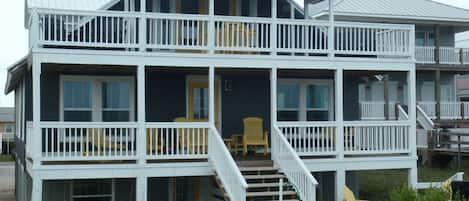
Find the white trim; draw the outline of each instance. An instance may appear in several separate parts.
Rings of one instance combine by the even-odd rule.
[[[60,81],[59,93],[60,103],[59,102],[60,115],[59,120],[64,122],[64,111],[68,110],[72,110],[87,111],[91,110],[92,114],[91,122],[102,122],[102,111],[120,111],[122,110],[129,111],[129,121],[135,121],[135,78],[132,76],[99,76],[77,75],[65,75],[61,74],[59,79]],[[125,81],[129,83],[129,94],[130,92],[129,105],[131,107],[126,110],[124,109],[118,109],[108,108],[106,109],[102,108],[102,94],[101,89],[102,83],[106,82],[109,81]],[[91,93],[90,97],[91,101],[91,109],[79,108],[64,108],[63,91],[63,87],[64,81],[83,81],[90,82],[91,86]]]

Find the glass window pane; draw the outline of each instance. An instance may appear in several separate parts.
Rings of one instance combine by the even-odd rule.
[[[310,109],[314,108],[315,109],[320,109],[327,110],[329,107],[330,93],[329,89],[330,90],[328,85],[309,85],[307,88],[307,107]]]
[[[208,94],[208,88],[194,88],[193,91],[193,96],[194,94],[193,101],[193,112],[192,117],[195,119],[207,119],[208,117],[208,103],[209,99]]]
[[[102,117],[104,122],[125,122],[130,121],[129,116],[129,111],[103,111],[103,115]]]
[[[90,122],[92,119],[92,112],[90,111],[64,111],[64,121],[71,121],[86,122]]]
[[[327,111],[307,111],[307,121],[328,121],[329,119],[329,112]]]
[[[73,187],[73,194],[74,196],[87,195],[111,195],[112,193],[112,180],[81,180],[79,181],[75,181]]]
[[[297,85],[284,85],[280,84],[278,87],[277,101],[277,105],[279,109],[297,109],[299,104],[299,86]]]
[[[417,32],[416,35],[416,46],[425,46],[425,32]]]
[[[428,33],[428,37],[426,42],[426,46],[435,46],[435,40],[434,33],[430,33],[432,32]]]
[[[64,108],[87,108],[85,109],[91,108],[91,85],[89,82],[85,81],[64,81],[63,88],[63,92]]]
[[[113,82],[104,82],[102,85],[102,95],[103,108],[108,109],[123,109],[130,108],[130,84],[127,82],[111,81]]]
[[[278,111],[278,117],[277,115],[278,121],[298,121],[299,119],[299,115],[298,111]]]

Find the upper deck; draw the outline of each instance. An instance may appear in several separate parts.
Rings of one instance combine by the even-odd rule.
[[[337,22],[333,24],[326,21],[311,20],[209,15],[154,13],[118,11],[80,11],[41,9],[33,9],[30,24],[30,40],[31,48],[57,49],[65,49],[122,52],[127,53],[132,52],[185,54],[236,55],[245,55],[270,57],[275,56],[332,57],[363,58],[381,58],[413,61],[414,51],[415,30],[413,25]]]

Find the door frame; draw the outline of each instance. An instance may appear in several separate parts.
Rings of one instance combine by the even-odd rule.
[[[189,119],[189,83],[192,82],[207,82],[207,87],[209,83],[208,76],[209,75],[188,75],[186,76],[185,89],[185,99],[186,113],[185,117]],[[220,133],[221,133],[222,129],[222,99],[221,76],[217,75],[215,75],[215,90],[217,90],[218,94],[218,100],[215,100],[218,104],[217,108],[215,108],[218,117],[217,119],[219,123],[219,128],[217,128]]]

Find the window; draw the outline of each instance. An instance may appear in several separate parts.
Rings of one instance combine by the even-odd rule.
[[[281,121],[298,121],[299,115],[299,85],[295,84],[280,84],[278,87],[277,101],[278,105],[278,120]]]
[[[427,31],[419,31],[417,32],[416,33],[416,40],[415,42],[416,46],[435,46],[435,37],[433,32]]]
[[[194,107],[193,118],[196,119],[208,119],[209,105],[208,88],[193,88],[193,95],[194,93],[193,102],[193,109]]]
[[[278,121],[325,121],[333,119],[333,89],[331,80],[304,80],[284,79],[279,82],[277,95],[278,117]]]
[[[133,83],[132,78],[128,77],[97,77],[63,76],[62,79],[62,97],[61,102],[63,106],[61,120],[66,121],[88,122],[91,121],[118,122],[133,121],[134,112]]]
[[[114,189],[113,180],[82,180],[78,181],[73,181],[72,186],[73,193],[72,194],[72,201],[112,201],[113,199]]]

